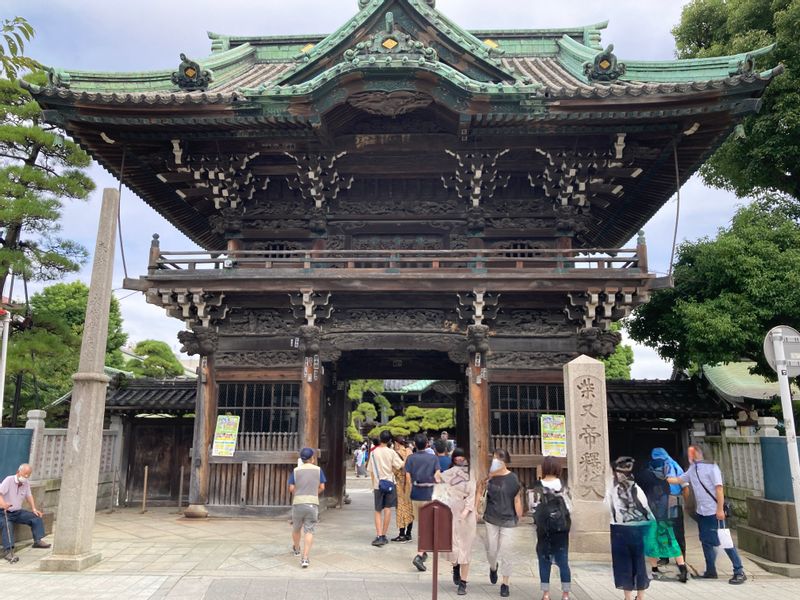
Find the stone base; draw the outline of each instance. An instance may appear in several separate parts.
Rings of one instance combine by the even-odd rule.
[[[74,572],[81,571],[98,563],[101,559],[101,552],[91,552],[75,556],[53,555],[40,560],[40,570],[44,571],[65,572]]]
[[[763,569],[769,572],[791,578],[800,578],[800,565],[796,565],[784,563],[777,563],[749,553],[743,553],[743,555]]]
[[[570,535],[570,552],[585,554],[597,554],[606,556],[610,555],[610,531],[609,527],[610,519],[608,510],[602,501],[593,501],[573,500],[572,523]]]
[[[750,553],[772,562],[800,565],[800,541],[796,538],[777,535],[748,525],[737,527],[737,541],[740,548]]]
[[[190,504],[183,512],[184,517],[189,518],[207,518],[209,515],[208,511],[205,505]]]

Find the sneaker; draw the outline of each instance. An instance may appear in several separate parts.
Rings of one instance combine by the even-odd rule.
[[[735,573],[731,579],[729,579],[728,583],[734,585],[739,585],[744,583],[747,579],[746,575],[742,572],[738,572],[740,573]]]
[[[403,535],[399,535],[389,541],[394,542],[402,543],[406,541],[406,537],[403,533]]]
[[[457,595],[466,595],[467,593],[467,582],[463,580],[459,582],[458,586]]]
[[[374,546],[378,547],[384,545],[382,539],[383,541],[383,536],[376,536],[376,538],[370,543]]]
[[[381,536],[381,545],[385,545],[389,544],[389,540],[388,540],[387,536]]]
[[[506,584],[501,584],[500,592],[500,596],[503,597],[509,597],[510,595],[510,590],[508,585]]]
[[[301,568],[308,568],[309,566],[309,559],[307,558],[302,558],[300,564]]]
[[[718,575],[716,574],[704,573],[701,575],[693,576],[694,579],[709,579],[714,580],[718,579]]]
[[[490,569],[489,574],[489,580],[492,585],[496,584],[498,579],[497,570],[498,569]]]
[[[293,555],[297,557],[301,555],[301,551],[300,548],[294,547],[293,545],[292,550]]]
[[[426,566],[425,566],[423,557],[419,555],[416,555],[413,560],[412,563],[417,569],[417,570],[421,572],[426,571]]]
[[[412,539],[413,538],[409,535],[404,535],[401,540],[398,540],[400,544],[401,543],[407,543],[411,541]]]
[[[35,542],[32,546],[32,548],[42,549],[46,549],[51,548],[51,544],[40,540]]]
[[[452,569],[452,573],[453,581],[454,585],[459,586],[460,586],[461,582],[460,571],[460,565],[456,564],[458,565],[453,566]]]

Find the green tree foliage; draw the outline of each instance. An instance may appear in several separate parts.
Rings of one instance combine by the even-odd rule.
[[[6,406],[10,405],[16,387],[18,374],[22,376],[20,413],[23,417],[27,410],[45,405],[59,398],[72,388],[72,376],[77,370],[89,287],[80,282],[55,284],[32,296],[30,302],[31,313],[22,328],[12,330],[9,341],[6,387]],[[112,298],[109,323],[109,336],[106,351],[106,365],[121,368],[124,362],[120,350],[128,338],[122,330],[122,320],[117,300]],[[57,411],[48,411],[48,419],[59,416]]]
[[[127,361],[125,369],[132,372],[137,376],[156,378],[168,378],[181,376],[185,372],[183,367],[166,342],[154,340],[145,340],[136,344],[134,351],[137,355],[143,358],[143,360],[131,359]]]
[[[22,17],[16,17],[11,19],[3,19],[0,25],[0,32],[3,36],[0,40],[0,73],[9,79],[14,79],[19,71],[23,69],[33,70],[39,68],[38,62],[24,55],[25,43],[31,40],[34,34],[34,28]]]
[[[710,185],[733,191],[739,196],[756,195],[765,191],[780,191],[800,201],[800,37],[797,30],[800,25],[800,0],[693,0],[684,8],[680,23],[673,30],[679,56],[683,58],[710,57],[745,52],[778,43],[771,55],[760,58],[758,68],[767,68],[783,62],[787,71],[770,84],[763,97],[764,104],[760,113],[747,118],[740,133],[729,138],[701,169],[702,178]]]
[[[378,414],[374,404],[367,402],[362,402],[352,411],[352,420],[360,425],[366,422],[375,420]]]
[[[395,417],[385,424],[374,427],[369,433],[369,437],[376,437],[384,430],[388,430],[395,436],[409,436],[422,431],[438,431],[455,427],[454,410],[446,408],[426,409],[415,406],[410,406],[405,408],[403,416]]]
[[[607,381],[614,379],[631,380],[631,367],[634,361],[634,355],[632,347],[628,345],[619,344],[616,348],[614,353],[608,357],[600,360],[605,364],[605,373]],[[613,323],[611,327],[612,331],[618,331],[623,327],[618,323]]]
[[[82,337],[89,290],[88,286],[81,282],[55,284],[46,288],[40,293],[33,295],[30,302],[34,315],[49,315],[52,319],[59,318],[65,322],[76,336]],[[123,324],[119,304],[116,298],[112,296],[110,307],[108,337],[106,347],[106,366],[123,369],[124,359],[120,350],[127,341],[128,336],[123,330]]]
[[[86,199],[95,186],[84,171],[90,164],[90,157],[73,142],[65,138],[59,129],[44,122],[41,109],[31,96],[14,81],[0,79],[0,227],[3,231],[0,241],[0,289],[4,286],[10,270],[24,274],[30,279],[49,281],[58,279],[67,273],[77,271],[87,258],[88,254],[85,248],[73,241],[57,237],[64,199]],[[25,77],[33,83],[44,84],[44,75],[40,72]]]
[[[661,357],[673,361],[678,368],[735,361],[745,358],[758,362],[758,372],[766,375],[773,374],[763,359],[762,343],[765,335],[773,327],[781,324],[800,328],[800,221],[797,204],[790,200],[773,197],[761,200],[739,210],[728,227],[720,230],[715,240],[706,238],[680,246],[674,273],[675,288],[656,291],[650,302],[636,310],[627,327],[632,338],[656,349]]]

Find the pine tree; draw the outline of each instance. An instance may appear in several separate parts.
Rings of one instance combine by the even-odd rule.
[[[4,290],[10,271],[26,274],[29,279],[47,281],[58,279],[67,273],[77,271],[87,258],[88,252],[78,243],[57,237],[64,199],[86,199],[95,186],[84,171],[90,165],[90,158],[78,145],[64,137],[59,129],[44,122],[41,109],[29,94],[14,81],[0,79],[0,227],[4,231],[0,243],[0,290]],[[44,84],[44,73],[33,73],[24,78],[32,83]]]

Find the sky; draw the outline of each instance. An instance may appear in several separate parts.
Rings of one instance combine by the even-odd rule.
[[[26,52],[43,64],[71,70],[108,71],[145,71],[177,68],[181,51],[196,60],[211,53],[206,31],[239,35],[321,34],[333,32],[357,11],[357,0],[138,0],[129,3],[101,0],[1,0],[0,18],[25,16],[37,32]],[[604,3],[593,0],[561,0],[557,3],[532,0],[437,0],[437,8],[466,29],[515,29],[571,27],[609,21],[602,44],[613,43],[619,59],[668,60],[674,58],[674,41],[669,30],[679,22],[682,8],[689,0],[616,0]],[[146,339],[164,340],[178,353],[177,333],[183,326],[181,322],[167,317],[162,309],[145,303],[143,295],[121,289],[126,266],[129,278],[146,274],[148,251],[152,234],[159,233],[162,250],[187,251],[197,247],[129,190],[123,187],[121,215],[125,266],[118,250],[113,282],[131,344]],[[729,193],[710,189],[695,176],[682,188],[678,242],[714,235],[719,228],[726,226],[741,201]],[[64,212],[62,236],[81,242],[93,254],[102,192],[104,187],[117,187],[118,182],[95,163],[89,171],[98,188],[87,202],[67,202]],[[668,273],[677,202],[673,196],[645,227],[651,272]],[[629,341],[634,348],[633,378],[641,379],[669,378],[671,366],[660,359],[655,351]],[[92,262],[72,278],[89,282]],[[43,286],[32,284],[32,292]],[[635,247],[634,240],[624,247]]]

